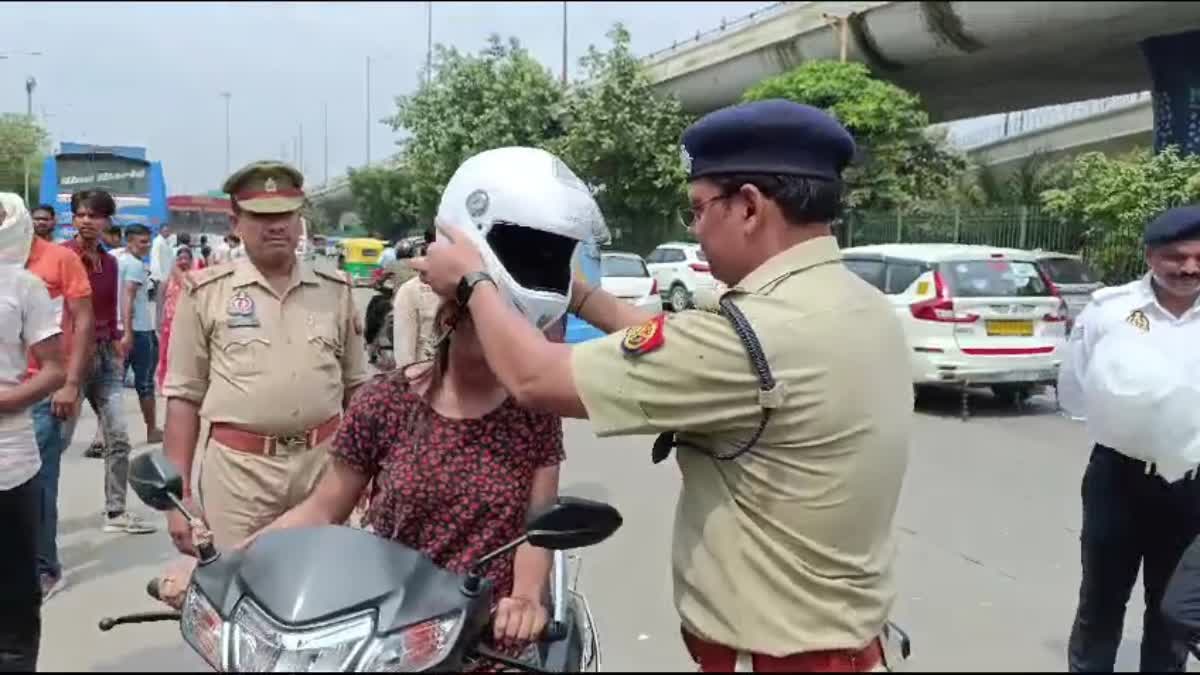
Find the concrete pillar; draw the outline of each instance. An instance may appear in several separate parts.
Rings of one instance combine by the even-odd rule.
[[[1200,155],[1200,29],[1187,32],[1153,37],[1142,41],[1141,46],[1153,81],[1154,147],[1156,153],[1169,145],[1176,145],[1184,155]]]

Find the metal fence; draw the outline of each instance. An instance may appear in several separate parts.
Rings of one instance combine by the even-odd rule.
[[[1023,249],[1037,249],[1081,255],[1110,283],[1122,283],[1144,274],[1145,268],[1141,247],[1136,238],[1128,240],[1112,236],[1096,237],[1085,224],[1061,223],[1037,207],[962,209],[912,213],[897,211],[854,211],[847,213],[837,230],[838,240],[843,247],[890,243],[959,243]]]

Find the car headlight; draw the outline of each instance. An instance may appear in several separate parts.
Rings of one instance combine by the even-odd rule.
[[[224,622],[213,606],[203,594],[198,591],[194,583],[187,590],[180,617],[180,628],[185,641],[215,669],[219,671],[223,668],[222,657],[222,650]]]
[[[456,641],[462,626],[463,612],[456,611],[437,618],[414,625],[396,633],[376,640],[367,649],[358,668],[359,672],[416,672],[424,670],[445,660]]]
[[[374,610],[369,610],[334,622],[298,630],[289,629],[276,623],[252,602],[247,599],[240,602],[231,621],[230,632],[232,670],[243,672],[345,672],[351,670],[355,660],[374,631]]]

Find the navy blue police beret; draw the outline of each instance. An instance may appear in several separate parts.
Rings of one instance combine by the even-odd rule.
[[[1150,246],[1168,244],[1183,240],[1200,238],[1200,204],[1193,204],[1168,209],[1149,222],[1145,229],[1144,236],[1144,243]]]
[[[706,115],[689,127],[682,136],[683,158],[690,180],[717,174],[744,173],[778,174],[837,180],[855,154],[855,144],[851,135],[836,119],[818,108],[781,99],[772,99],[730,106]]]

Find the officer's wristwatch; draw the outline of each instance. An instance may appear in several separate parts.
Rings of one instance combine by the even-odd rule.
[[[499,288],[493,278],[485,272],[474,272],[464,275],[460,280],[456,289],[456,301],[459,307],[465,308],[468,303],[476,285],[482,282],[488,282]]]

